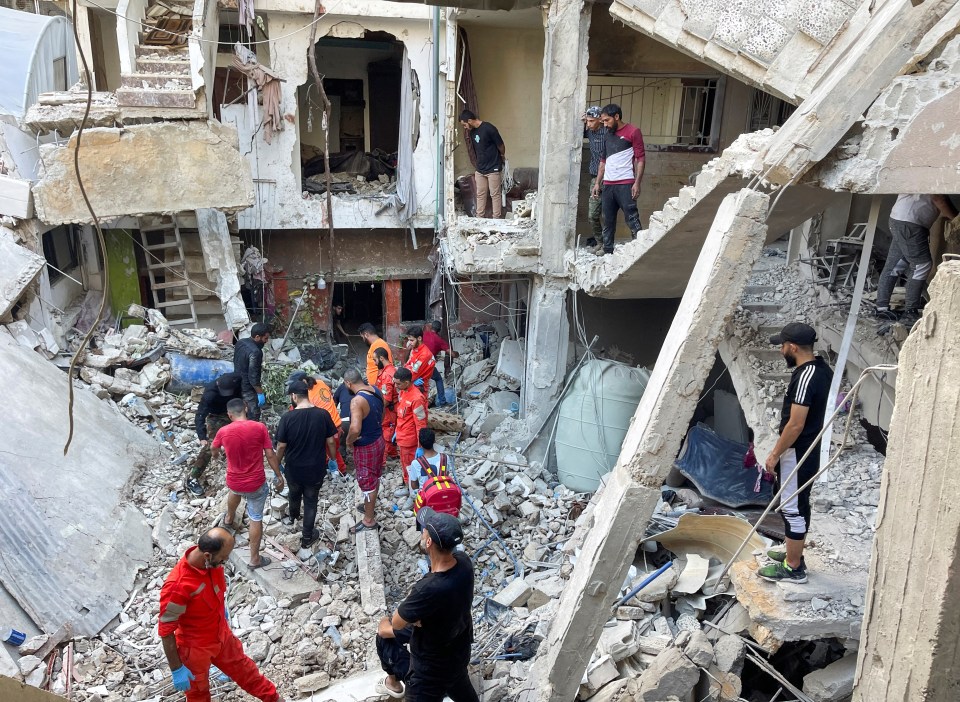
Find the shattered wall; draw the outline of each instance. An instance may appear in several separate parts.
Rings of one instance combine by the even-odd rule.
[[[285,129],[274,135],[271,145],[266,143],[262,134],[250,120],[247,106],[239,104],[223,110],[224,121],[235,125],[240,135],[241,149],[257,180],[256,207],[241,216],[240,227],[280,229],[326,228],[326,195],[304,196],[301,180],[301,123],[308,117],[298,111],[298,88],[311,80],[306,58],[314,5],[294,11],[294,3],[271,4],[284,12],[265,15],[269,35],[279,38],[270,42],[270,58],[261,57],[282,79],[280,108]],[[412,68],[416,73],[420,84],[419,122],[420,138],[414,153],[414,178],[418,204],[414,227],[433,226],[436,187],[436,134],[433,127],[431,64],[431,29],[428,21],[409,21],[414,17],[423,20],[430,19],[430,9],[401,6],[402,12],[390,8],[391,3],[366,3],[371,7],[360,7],[358,3],[340,3],[317,23],[316,37],[360,38],[368,31],[387,32],[406,45]],[[333,195],[333,221],[337,228],[396,228],[401,225],[393,208],[381,211],[387,198],[379,194]],[[383,10],[383,16],[370,15],[378,8]],[[349,15],[349,8],[356,8],[356,15]],[[370,111],[377,108],[371,97]],[[326,67],[318,65],[322,75]]]
[[[119,129],[98,128],[85,132],[80,151],[80,168],[84,186],[98,217],[106,219],[122,216],[213,208],[229,212],[247,208],[253,203],[253,186],[249,168],[237,149],[236,131],[215,122],[188,121],[139,125]],[[34,189],[38,218],[48,224],[90,222],[90,216],[80,192],[73,165],[76,138],[75,134],[65,147],[46,145],[40,148],[46,172]]]

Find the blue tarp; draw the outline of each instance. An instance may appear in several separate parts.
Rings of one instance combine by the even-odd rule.
[[[731,507],[741,507],[749,505],[768,505],[773,495],[773,483],[761,479],[759,492],[754,491],[758,478],[758,468],[744,468],[744,458],[749,446],[720,437],[704,424],[698,424],[689,431],[682,453],[675,462],[677,469],[696,486],[703,496]]]

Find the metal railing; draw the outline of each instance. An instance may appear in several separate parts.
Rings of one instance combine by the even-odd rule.
[[[588,104],[602,106],[612,103],[620,105],[624,120],[639,127],[648,150],[703,151],[716,150],[719,140],[720,115],[722,111],[723,78],[718,76],[589,76],[587,90]]]

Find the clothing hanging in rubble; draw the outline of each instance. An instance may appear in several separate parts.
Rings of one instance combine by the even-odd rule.
[[[275,72],[259,63],[255,54],[238,42],[234,47],[233,67],[240,71],[255,84],[262,96],[263,114],[260,122],[264,129],[264,138],[269,145],[272,141],[273,134],[283,129],[283,123],[280,109],[282,80]]]

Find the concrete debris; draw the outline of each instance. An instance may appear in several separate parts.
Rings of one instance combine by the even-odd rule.
[[[716,666],[719,670],[725,673],[731,673],[738,676],[742,673],[746,649],[746,645],[740,636],[723,634],[719,637],[713,646]]]
[[[639,690],[634,698],[635,702],[666,702],[677,699],[686,699],[700,678],[700,672],[696,664],[678,647],[669,647],[656,657],[650,667],[644,671],[639,680]]]
[[[0,320],[7,319],[11,309],[24,294],[26,290],[37,278],[45,264],[44,258],[19,245],[4,232],[0,234]]]
[[[803,683],[803,692],[810,696],[815,702],[841,702],[849,698],[853,690],[857,659],[857,655],[853,653],[842,658],[821,669],[804,676]]]

